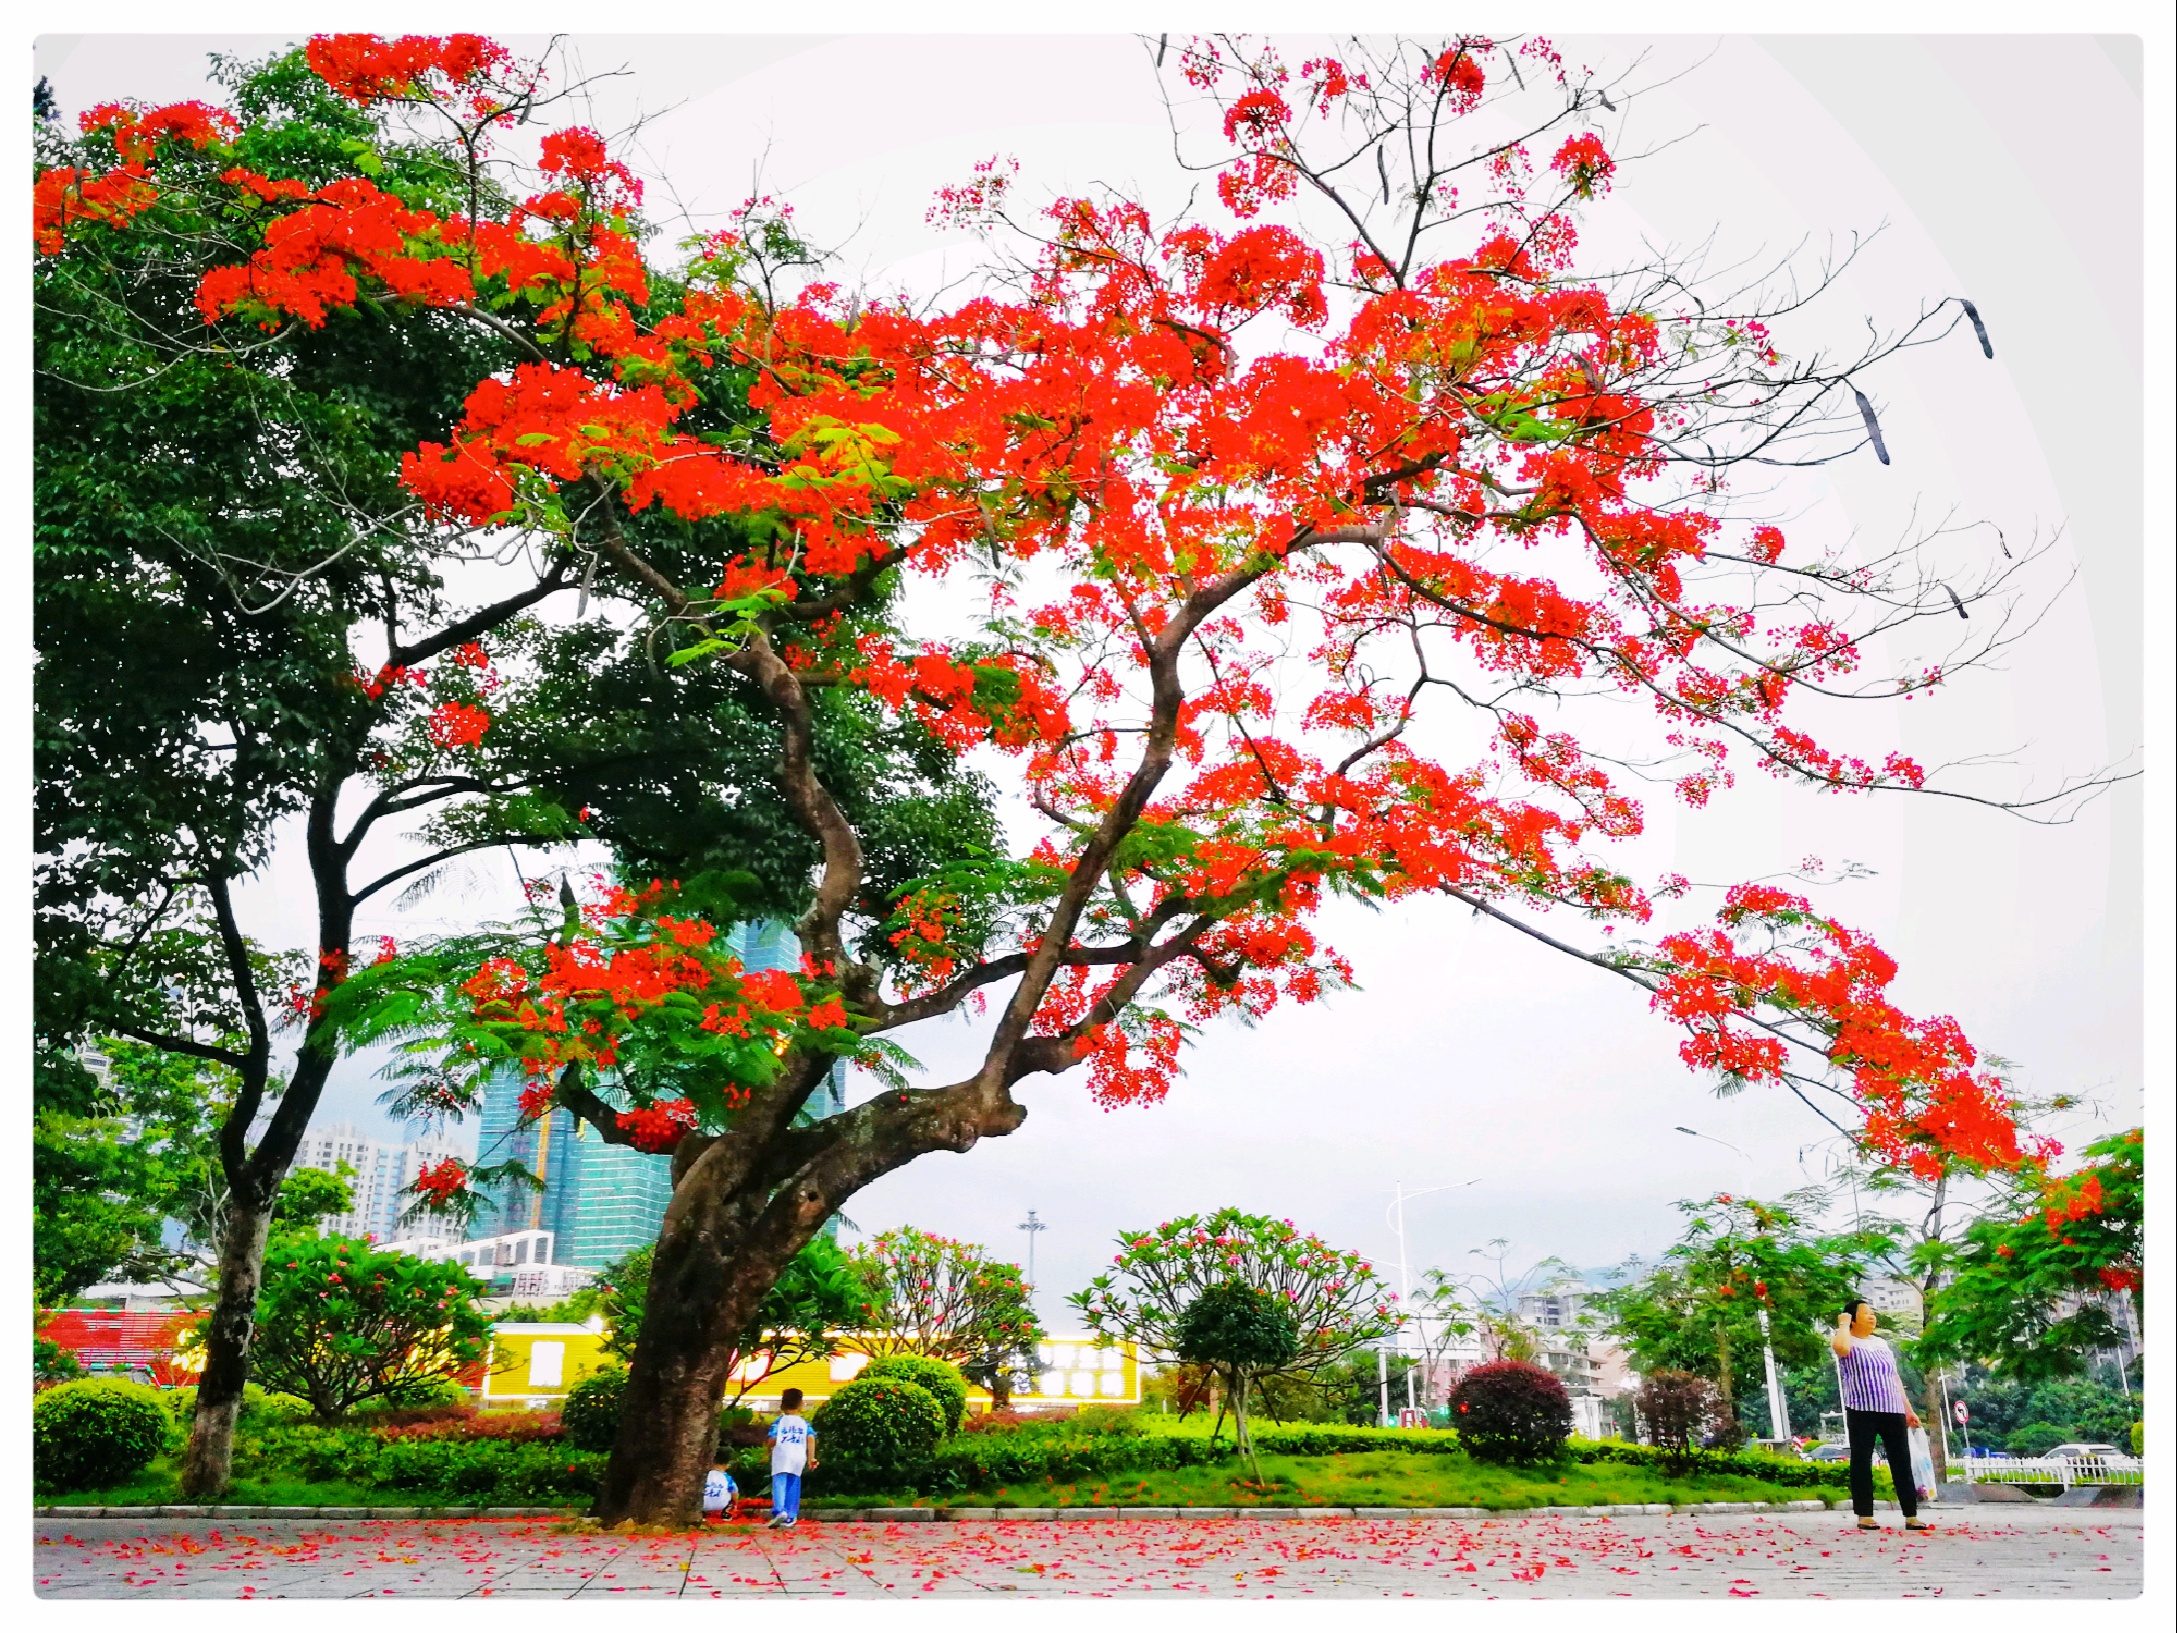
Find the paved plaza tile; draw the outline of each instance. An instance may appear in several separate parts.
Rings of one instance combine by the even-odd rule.
[[[738,1529],[664,1535],[581,1533],[554,1521],[40,1520],[35,1523],[37,1593],[50,1599],[287,1598],[591,1598],[1109,1596],[1528,1598],[1889,1598],[1893,1597],[2130,1598],[2142,1591],[2142,1516],[1960,1508],[1941,1513],[1936,1533],[1858,1532],[1841,1512],[1801,1514],[1234,1519],[852,1524],[808,1521],[791,1533]]]

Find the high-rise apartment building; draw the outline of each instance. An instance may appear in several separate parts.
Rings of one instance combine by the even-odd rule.
[[[343,1163],[350,1169],[351,1211],[321,1221],[320,1234],[381,1240],[400,1238],[423,1240],[448,1238],[456,1232],[453,1224],[429,1215],[407,1224],[401,1217],[412,1199],[402,1194],[422,1167],[454,1152],[453,1145],[442,1137],[400,1142],[367,1136],[350,1123],[307,1132],[298,1149],[294,1165],[336,1172]]]

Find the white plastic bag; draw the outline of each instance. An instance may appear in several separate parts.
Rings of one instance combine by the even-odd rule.
[[[1911,1476],[1915,1487],[1922,1499],[1933,1499],[1937,1493],[1934,1467],[1927,1432],[1924,1427],[1909,1427],[1907,1432],[1912,1464]]]

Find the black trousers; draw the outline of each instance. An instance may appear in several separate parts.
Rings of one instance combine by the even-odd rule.
[[[1849,1451],[1849,1487],[1854,1513],[1865,1518],[1874,1514],[1873,1454],[1878,1438],[1883,1447],[1901,1512],[1908,1519],[1916,1515],[1917,1499],[1906,1416],[1902,1413],[1861,1411],[1848,1408],[1845,1413]]]

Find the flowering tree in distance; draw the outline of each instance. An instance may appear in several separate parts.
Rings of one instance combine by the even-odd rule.
[[[1019,1266],[991,1259],[980,1246],[904,1227],[881,1233],[851,1254],[849,1262],[861,1279],[866,1296],[858,1321],[873,1354],[915,1354],[954,1363],[975,1382],[990,1388],[1001,1406],[1010,1375],[1032,1366],[1042,1334]]]
[[[780,280],[799,243],[765,200],[667,274],[638,251],[639,183],[593,131],[547,133],[529,185],[394,186],[286,175],[273,152],[217,176],[261,226],[198,283],[197,308],[238,346],[373,303],[438,313],[506,343],[514,360],[476,380],[459,422],[403,460],[406,492],[447,530],[489,528],[598,567],[642,613],[627,649],[731,691],[777,752],[741,789],[783,811],[814,850],[797,917],[801,970],[759,981],[715,949],[731,903],[642,878],[449,976],[442,950],[391,964],[326,1020],[381,1030],[405,1003],[414,1040],[440,1049],[444,1106],[469,1104],[488,1071],[524,1072],[530,1116],[566,1105],[610,1138],[672,1153],[674,1184],[600,1513],[609,1523],[694,1511],[730,1345],[791,1256],[859,1189],[905,1163],[1017,1129],[1022,1080],[1080,1069],[1104,1106],[1160,1100],[1188,1035],[1218,1017],[1316,1001],[1350,974],[1312,926],[1325,896],[1447,896],[1645,984],[1698,1070],[1825,1095],[1893,1162],[1952,1147],[1997,1164],[2024,1160],[2002,1094],[1953,1022],[1908,1016],[1887,996],[1895,966],[1866,938],[1769,885],[1735,887],[1712,929],[1590,954],[1529,922],[1539,910],[1636,930],[1683,881],[1638,882],[1605,859],[1643,820],[1618,767],[1662,761],[1683,800],[1723,798],[1739,763],[1833,791],[1916,790],[1928,779],[1907,757],[1832,750],[1796,723],[1796,699],[1916,694],[2009,640],[2010,563],[1949,590],[1908,550],[1849,562],[1732,518],[1721,483],[1739,465],[1843,456],[1862,442],[1832,408],[1889,350],[1945,331],[1937,313],[1849,360],[1786,359],[1758,299],[1696,301],[1671,268],[1604,281],[1579,274],[1575,217],[1612,184],[1597,87],[1542,46],[1463,39],[1287,65],[1267,45],[1197,41],[1172,67],[1223,109],[1217,214],[1162,228],[1126,197],[1066,198],[1019,220],[999,166],[945,195],[941,214],[1024,246],[1013,277],[941,311]],[[1003,764],[1041,829],[1023,848],[958,846],[914,878],[877,890],[882,855],[825,738],[859,709],[913,731],[932,765]],[[507,103],[504,55],[480,40],[331,36],[309,46],[312,69],[356,106],[399,110],[464,179]],[[126,231],[160,181],[152,161],[40,180],[40,251]],[[982,1059],[955,1082],[922,1082],[888,1034],[989,1004]],[[1902,639],[1973,607],[1968,644],[1902,676],[1861,676],[1867,638]],[[820,1120],[806,1110],[839,1060],[877,1069],[884,1092]],[[1532,113],[1516,134],[1468,138],[1466,121],[1499,103]],[[1542,717],[1570,699],[1608,725],[1593,745]],[[914,583],[944,585],[952,624],[931,624]]]
[[[275,1243],[265,1282],[255,1368],[264,1386],[309,1400],[318,1421],[333,1422],[364,1403],[399,1404],[421,1387],[448,1382],[491,1351],[490,1322],[474,1302],[480,1287],[460,1265],[380,1251],[366,1242],[292,1235]]]
[[[1238,1446],[1252,1456],[1246,1428],[1245,1395],[1249,1382],[1273,1377],[1309,1378],[1338,1363],[1357,1348],[1398,1330],[1397,1302],[1367,1261],[1279,1220],[1227,1208],[1206,1216],[1185,1216],[1122,1238],[1112,1269],[1069,1300],[1094,1332],[1103,1338],[1133,1340],[1145,1357],[1208,1363],[1224,1377],[1235,1417]],[[1197,1327],[1234,1285],[1266,1297],[1291,1319],[1295,1342],[1270,1358],[1239,1345],[1199,1353]]]

